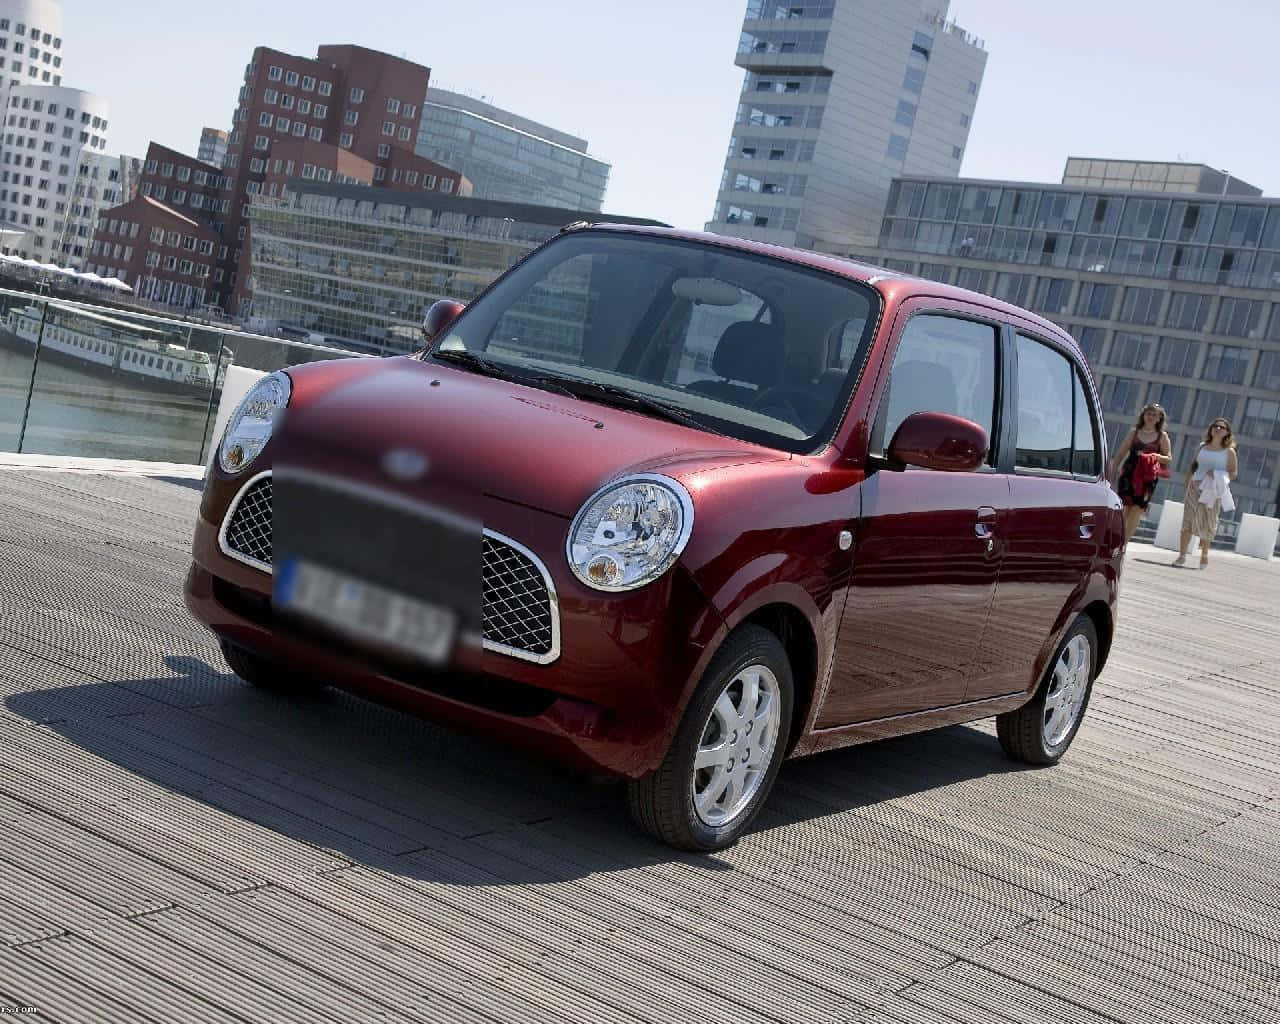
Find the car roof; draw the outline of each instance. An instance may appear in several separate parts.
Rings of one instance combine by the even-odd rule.
[[[624,224],[601,223],[582,226],[584,230],[603,230],[684,240],[763,255],[836,274],[874,287],[888,300],[896,302],[919,296],[969,302],[1023,321],[1051,337],[1068,344],[1083,364],[1085,359],[1077,343],[1063,328],[1027,309],[981,293],[878,266],[828,254],[706,232]]]

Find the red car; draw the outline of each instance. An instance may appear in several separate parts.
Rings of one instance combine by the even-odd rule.
[[[640,826],[674,846],[711,851],[734,842],[764,803],[784,757],[994,716],[1003,750],[1026,763],[1054,764],[1072,743],[1111,643],[1123,546],[1119,500],[1102,475],[1106,446],[1092,377],[1074,340],[1046,319],[982,295],[813,253],[666,229],[573,226],[530,254],[467,307],[440,301],[426,316],[427,349],[411,356],[312,363],[262,378],[229,422],[203,494],[186,591],[187,607],[217,634],[231,668],[251,684],[288,689],[333,685],[404,710],[470,727],[627,780],[630,808]]]

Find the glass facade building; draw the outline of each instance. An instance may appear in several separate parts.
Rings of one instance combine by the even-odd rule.
[[[455,169],[471,181],[475,197],[596,212],[602,208],[611,165],[587,155],[587,141],[518,116],[471,97],[443,89],[429,88],[421,113],[416,154]]]
[[[1221,536],[1231,536],[1241,513],[1276,516],[1280,477],[1280,199],[1102,190],[1012,182],[903,178],[892,183],[878,249],[842,250],[841,254],[988,294],[1034,310],[1060,324],[1079,341],[1097,376],[1110,442],[1114,450],[1146,402],[1159,402],[1168,414],[1174,461],[1173,479],[1162,483],[1156,499],[1180,500],[1183,474],[1212,417],[1225,416],[1232,422],[1239,446],[1236,514],[1224,518]]]
[[[619,216],[584,218],[581,211],[427,193],[407,193],[360,186],[314,183],[295,178],[283,199],[255,196],[251,213],[256,314],[272,326],[300,329],[352,350],[394,355],[420,347],[422,322],[429,305],[444,297],[467,303],[511,265],[571,222],[585,219],[651,225],[658,222]]]
[[[734,60],[745,73],[715,204],[707,231],[807,249],[821,245],[874,245],[891,179],[905,174],[958,176],[988,56],[981,41],[948,18],[946,0],[888,0],[874,5],[852,0],[748,0]]]

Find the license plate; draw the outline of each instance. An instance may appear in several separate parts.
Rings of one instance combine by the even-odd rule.
[[[293,559],[276,567],[273,601],[281,608],[366,641],[387,645],[432,664],[441,664],[448,658],[456,629],[456,616],[451,610],[416,599],[307,561]]]

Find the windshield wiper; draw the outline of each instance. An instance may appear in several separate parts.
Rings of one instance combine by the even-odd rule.
[[[720,433],[690,414],[680,409],[639,393],[612,385],[576,378],[547,375],[536,379],[558,387],[562,390],[576,397],[641,412],[695,429]]]
[[[574,393],[552,378],[546,378],[531,374],[525,374],[464,349],[446,349],[430,352],[432,356],[472,370],[476,372],[515,383],[551,389],[572,397]]]

